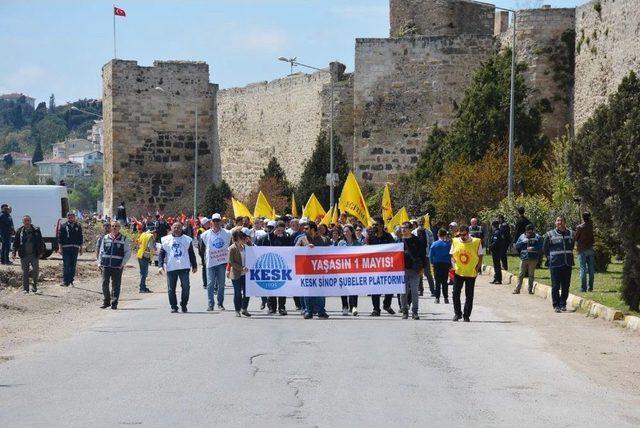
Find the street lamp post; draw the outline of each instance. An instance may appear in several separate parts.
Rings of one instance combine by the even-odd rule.
[[[195,140],[194,157],[195,161],[194,166],[194,184],[193,207],[193,216],[195,217],[197,214],[197,208],[198,170],[198,104],[194,101],[195,113]],[[156,90],[165,94],[169,94],[161,87],[155,87],[155,91]]]
[[[330,208],[334,208],[335,198],[334,164],[334,131],[333,133],[334,125],[334,92],[335,86],[333,73],[330,70],[322,69],[297,62],[297,57],[292,58],[280,57],[277,60],[290,63],[292,72],[294,66],[300,66],[322,72],[328,72],[330,75],[330,91],[331,95],[330,106],[330,173],[329,171],[330,178],[329,182],[330,190]]]
[[[71,106],[71,108],[69,109],[81,112],[86,114],[93,115],[100,118],[101,119],[103,119],[103,116],[86,110],[81,109],[75,106]]]

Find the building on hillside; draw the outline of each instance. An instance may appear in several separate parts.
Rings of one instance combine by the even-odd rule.
[[[95,120],[93,125],[91,129],[87,131],[87,139],[91,142],[97,147],[99,147],[99,151],[103,152],[104,147],[103,136],[103,120]]]
[[[81,168],[83,175],[90,175],[93,169],[97,166],[102,166],[103,162],[103,153],[98,150],[92,150],[90,151],[82,152],[71,155],[68,157],[69,161],[79,164]]]
[[[58,183],[62,180],[71,177],[76,177],[81,175],[81,168],[80,164],[61,158],[54,158],[46,160],[35,163],[38,168],[37,178],[40,184],[46,184],[48,180]]]
[[[12,160],[14,165],[26,165],[31,166],[32,156],[25,153],[17,152],[10,152],[0,155],[0,157],[4,162],[9,156]]]
[[[79,153],[91,151],[100,149],[94,143],[88,140],[84,139],[70,139],[57,143],[53,145],[53,153],[52,157],[57,158],[68,159],[72,155]]]
[[[23,97],[25,98],[25,102],[33,108],[35,108],[35,98],[19,93],[9,93],[11,94],[6,94],[0,95],[0,100],[11,101],[17,101],[21,98]]]

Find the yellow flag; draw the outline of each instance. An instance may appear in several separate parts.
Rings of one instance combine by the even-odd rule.
[[[430,216],[428,213],[424,215],[423,226],[426,230],[427,229],[431,230]]]
[[[352,172],[350,172],[343,187],[339,201],[339,207],[340,211],[348,213],[357,218],[362,224],[366,226],[370,224],[370,217],[368,209],[355,176]]]
[[[294,193],[293,195],[292,193],[291,206],[291,213],[293,216],[294,217],[298,217],[298,213],[297,206]]]
[[[393,216],[393,218],[386,224],[388,232],[393,233],[396,226],[400,226],[403,223],[410,220],[407,212],[404,206]]]
[[[382,199],[382,217],[386,225],[392,218],[393,214],[392,204],[389,186],[387,183],[384,188]]]
[[[234,213],[234,217],[236,218],[241,216],[244,217],[248,217],[253,220],[253,217],[251,213],[246,206],[239,201],[234,198],[232,198],[232,205]]]
[[[254,217],[263,217],[269,219],[274,219],[274,209],[270,205],[267,199],[261,191],[260,191],[258,195],[253,213]]]
[[[323,224],[327,226],[327,227],[330,225],[332,217],[332,214],[334,210],[334,208],[331,208],[324,216],[321,221],[320,224]]]
[[[318,217],[323,217],[326,213],[326,212],[313,192],[303,210],[302,216],[307,218],[311,221],[316,221]]]
[[[338,205],[336,204],[333,209],[332,217],[331,219],[331,223],[336,224],[338,224]]]

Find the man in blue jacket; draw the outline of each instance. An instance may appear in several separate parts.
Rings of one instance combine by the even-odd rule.
[[[529,294],[533,294],[533,285],[535,278],[535,270],[541,255],[543,243],[541,236],[535,232],[534,224],[528,223],[525,228],[525,232],[520,235],[516,242],[516,249],[519,251],[521,260],[517,286],[512,294],[520,294],[520,292],[524,276],[528,275],[528,290]]]
[[[59,245],[59,252],[63,258],[63,283],[60,285],[66,287],[73,284],[75,278],[78,255],[82,254],[83,236],[82,228],[76,219],[75,213],[69,212],[67,215],[67,222],[61,226],[58,237]]]
[[[0,238],[2,246],[0,253],[0,264],[7,265],[12,263],[9,258],[11,242],[11,238],[14,233],[14,226],[12,218],[10,214],[9,206],[6,204],[2,204],[1,208],[0,219]]]
[[[558,216],[555,222],[556,228],[548,232],[544,235],[543,252],[548,259],[552,285],[552,300],[554,309],[556,313],[566,311],[566,302],[569,292],[572,270],[574,263],[573,253],[574,243],[574,233],[566,227],[566,220],[564,216]]]

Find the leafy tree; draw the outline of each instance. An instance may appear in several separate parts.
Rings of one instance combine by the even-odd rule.
[[[281,181],[277,178],[273,176],[265,176],[260,179],[257,187],[249,195],[246,200],[248,204],[248,208],[252,211],[260,190],[264,194],[272,208],[275,210],[277,215],[282,215],[290,212],[290,200],[288,196],[283,193],[283,188],[281,185]]]
[[[42,147],[40,142],[37,142],[32,158],[32,163],[34,166],[36,162],[40,162],[44,159],[43,154]]]
[[[211,183],[207,188],[203,202],[199,208],[200,212],[207,216],[209,216],[215,213],[225,214],[230,206],[230,201],[232,194],[230,187],[225,180],[222,180],[220,184]]]
[[[64,121],[56,115],[47,115],[44,119],[37,123],[34,128],[34,137],[36,142],[40,143],[42,147],[48,149],[55,143],[64,139],[68,135],[69,131]]]
[[[622,80],[617,92],[609,97],[608,103],[599,107],[580,130],[569,150],[569,164],[571,176],[574,180],[578,192],[588,206],[592,207],[592,215],[599,224],[610,225],[610,231],[618,236],[624,250],[624,261],[622,297],[632,310],[640,311],[640,231],[638,225],[640,219],[640,143],[640,81],[633,71]]]
[[[329,139],[324,130],[318,137],[314,151],[304,164],[304,169],[296,191],[296,198],[299,203],[305,204],[313,192],[325,208],[329,210],[330,194],[330,190],[326,183],[326,176],[329,172],[330,168],[330,150]],[[348,162],[338,138],[334,136],[334,172],[338,174],[339,181],[335,189],[336,204],[342,186],[350,170]]]
[[[260,178],[260,182],[270,177],[276,179],[273,183],[277,186],[278,194],[290,198],[293,191],[293,189],[286,177],[286,174],[284,170],[281,166],[276,158],[272,157],[269,162],[266,168],[264,168],[262,174]]]
[[[8,153],[2,157],[4,158],[2,159],[6,169],[10,168],[14,163],[14,160],[11,154],[9,153]]]
[[[31,124],[33,125],[37,123],[43,119],[47,114],[47,107],[45,102],[40,102],[42,103],[39,103],[34,112],[34,113],[31,118]]]

